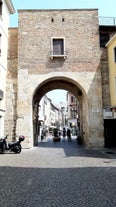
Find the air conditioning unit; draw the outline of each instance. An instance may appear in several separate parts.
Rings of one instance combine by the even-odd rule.
[[[103,112],[104,112],[104,118],[112,118],[113,117],[113,113],[112,108],[108,107],[106,108],[105,108]]]

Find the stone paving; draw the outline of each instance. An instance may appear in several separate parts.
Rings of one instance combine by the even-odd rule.
[[[51,138],[44,142],[39,142],[38,146],[31,149],[23,149],[21,154],[8,154],[0,155],[0,207],[116,207],[116,152],[114,149],[113,153],[110,151],[105,149],[99,150],[89,150],[82,147],[78,145],[74,138],[70,143],[66,140],[62,140],[59,142],[54,143]]]

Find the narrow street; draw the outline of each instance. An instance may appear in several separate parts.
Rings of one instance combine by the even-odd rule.
[[[23,149],[21,154],[8,154],[0,155],[0,207],[69,207],[116,207],[116,156],[115,151],[112,152],[106,149],[100,150],[89,150],[82,147],[78,145],[74,138],[70,143],[66,139],[59,142],[53,142],[52,138],[50,138],[45,141],[39,142],[38,146],[31,149]]]

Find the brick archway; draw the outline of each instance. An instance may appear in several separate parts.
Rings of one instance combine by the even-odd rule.
[[[82,105],[87,108],[87,98],[85,94],[86,94],[83,88],[78,84],[74,81],[68,78],[60,77],[56,77],[48,79],[39,85],[35,90],[33,97],[33,112],[35,115],[34,114],[33,125],[33,131],[34,141],[34,145],[38,144],[38,121],[39,107],[39,103],[42,97],[48,92],[52,90],[58,89],[62,89],[71,92],[76,97],[79,102],[81,111],[80,113],[81,115],[80,119],[81,121],[81,117],[85,117],[83,121],[82,120],[80,126],[81,130],[81,137],[83,137],[83,126],[86,125],[87,125],[87,112],[86,114],[82,116]],[[35,113],[34,111],[35,109]]]

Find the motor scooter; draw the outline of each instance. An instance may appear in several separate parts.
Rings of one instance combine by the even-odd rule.
[[[5,152],[9,152],[20,153],[22,149],[21,142],[24,141],[25,137],[22,135],[20,135],[18,141],[12,142],[7,143],[7,136],[3,137],[5,138],[0,138],[0,154],[4,154]]]

